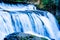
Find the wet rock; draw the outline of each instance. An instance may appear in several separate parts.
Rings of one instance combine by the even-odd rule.
[[[13,33],[9,35],[4,38],[4,40],[48,40],[48,39],[40,37],[35,36],[30,34],[20,33]]]

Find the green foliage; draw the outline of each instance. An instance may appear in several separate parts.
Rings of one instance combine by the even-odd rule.
[[[48,6],[51,7],[53,5],[55,5],[53,1],[51,0],[42,0],[41,2],[44,7]]]
[[[14,0],[17,2],[24,2],[24,0]]]
[[[49,0],[43,0],[40,2],[44,5],[48,4]]]

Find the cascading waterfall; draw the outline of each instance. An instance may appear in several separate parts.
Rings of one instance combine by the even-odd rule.
[[[20,32],[33,34],[37,35],[35,34],[45,36],[51,39],[59,40],[60,39],[57,35],[57,34],[59,31],[58,26],[56,22],[56,20],[52,14],[46,11],[38,10],[37,10],[35,6],[31,4],[16,4],[18,5],[11,4],[13,5],[8,4],[0,3],[0,40],[3,40],[5,36],[6,36],[12,33],[16,32]]]

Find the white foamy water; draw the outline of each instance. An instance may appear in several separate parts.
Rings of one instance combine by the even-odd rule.
[[[0,40],[1,40],[5,39],[3,38],[10,34],[16,32],[21,32],[30,34],[35,35],[40,37],[44,37],[48,39],[52,39],[59,40],[60,39],[59,32],[60,34],[58,27],[55,17],[50,13],[46,11],[37,10],[35,6],[31,4],[27,5],[29,4],[23,5],[25,4],[19,4],[15,5],[11,4],[13,5],[8,4],[0,3]],[[57,34],[58,34],[58,35],[57,36]]]

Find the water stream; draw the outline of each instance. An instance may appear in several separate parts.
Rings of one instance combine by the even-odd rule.
[[[0,40],[3,40],[5,36],[6,36],[12,33],[16,32],[20,32],[32,34],[36,34],[48,37],[48,38],[58,40],[60,39],[60,37],[57,35],[59,31],[57,22],[55,18],[50,12],[46,11],[38,10],[34,5],[30,4],[16,4],[18,5],[11,4],[13,5],[9,4],[0,3]]]

